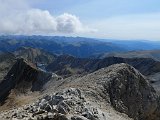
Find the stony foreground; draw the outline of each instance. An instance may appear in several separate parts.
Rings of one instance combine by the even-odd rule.
[[[34,103],[30,105],[26,105],[20,108],[10,110],[0,114],[1,119],[8,119],[15,120],[19,119],[30,120],[109,120],[113,120],[117,118],[120,120],[127,120],[127,116],[125,119],[124,116],[117,115],[112,113],[107,113],[106,115],[105,111],[102,111],[92,103],[86,100],[79,89],[71,88],[69,89],[67,89],[62,92],[59,92],[52,95],[47,95],[40,99]]]

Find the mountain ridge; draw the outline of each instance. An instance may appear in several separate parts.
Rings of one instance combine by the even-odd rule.
[[[160,51],[160,50],[144,50],[146,51],[142,50],[140,51],[135,51],[121,52],[114,52],[101,54],[93,56],[91,57],[94,58],[98,58],[102,59],[106,57],[111,57],[112,56],[116,57],[129,58],[151,58],[157,61],[160,61],[160,55],[159,57]]]
[[[5,112],[0,114],[0,117],[6,118],[5,116],[7,115],[9,119],[14,117],[23,119],[28,118],[35,119],[39,118],[41,120],[49,119],[72,120],[75,118],[85,120],[89,120],[94,119],[98,120],[115,119],[119,116],[120,120],[130,120],[129,116],[130,117],[136,120],[158,120],[159,116],[159,109],[158,96],[153,88],[145,77],[134,68],[127,64],[122,63],[118,64],[112,65],[106,68],[103,68],[99,70],[89,74],[82,77],[76,78],[74,80],[66,79],[61,79],[62,84],[58,85],[53,80],[51,85],[51,82],[48,87],[49,92],[43,92],[50,94],[50,95],[46,95],[40,99],[36,102],[28,106],[16,109],[11,110],[6,113]],[[115,111],[112,107],[118,111],[127,114],[129,117],[123,115],[115,112]],[[110,109],[110,115],[107,114],[108,110],[106,109]],[[88,110],[88,112],[83,112],[84,108]],[[134,102],[133,99],[136,101],[137,100],[136,104],[131,104]],[[48,105],[52,106],[52,103],[55,108],[49,107]],[[74,105],[70,104],[71,100]],[[52,96],[50,93],[52,93],[55,92]],[[96,110],[98,112],[92,112]],[[45,117],[39,117],[43,115]],[[78,109],[80,111],[75,111]],[[79,106],[82,105],[82,107]],[[13,114],[16,113],[16,115]]]
[[[30,47],[42,49],[48,52],[58,54],[67,54],[72,55],[78,57],[83,57],[81,58],[87,57],[93,54],[98,53],[114,51],[122,51],[125,49],[123,48],[111,43],[112,42],[105,42],[99,41],[95,39],[86,38],[78,37],[70,37],[46,36],[0,36],[0,51],[5,51],[3,52],[10,51],[8,52],[14,51],[18,48],[23,46],[26,47]]]

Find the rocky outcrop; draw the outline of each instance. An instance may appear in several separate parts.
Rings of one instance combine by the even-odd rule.
[[[113,73],[109,74],[112,75],[114,75],[116,71],[116,75],[110,78],[112,80],[109,80],[105,85],[104,83],[104,88],[105,88],[107,93],[109,94],[110,100],[111,103],[114,108],[119,111],[127,114],[131,117],[135,119],[151,120],[151,119],[155,120],[156,119],[154,114],[158,108],[158,97],[154,89],[153,88],[145,78],[145,77],[132,67],[128,65],[122,64],[118,65],[115,65],[108,68],[108,69],[112,69]]]
[[[27,91],[37,91],[41,90],[42,86],[52,77],[52,75],[51,73],[47,73],[39,70],[31,63],[27,63],[24,59],[18,59],[16,63],[13,66],[6,76],[5,76],[3,81],[0,84],[0,101],[6,100],[5,99],[10,93],[12,89],[16,89],[19,93],[27,93]]]
[[[139,72],[134,68],[127,64],[121,63],[123,64],[117,64],[110,66],[111,67],[101,69],[95,72],[85,76],[77,79],[65,86],[78,86],[76,87],[84,90],[82,91],[86,91],[86,95],[90,98],[98,100],[97,101],[97,103],[101,100],[103,99],[110,104],[118,111],[126,114],[130,117],[135,119],[136,120],[155,120],[160,118],[157,113],[158,110],[159,112],[159,99],[157,94],[153,87],[150,84],[146,78]]]
[[[81,90],[74,88],[69,88],[51,95],[47,95],[40,99],[36,102],[32,104],[23,106],[23,107],[17,109],[13,109],[9,111],[1,113],[0,116],[1,119],[15,119],[34,120],[108,120],[106,119],[115,120],[116,118],[116,116],[111,116],[113,114],[110,114],[110,116],[100,111],[98,108],[93,106],[93,104],[86,100]],[[119,120],[127,120],[127,118],[122,117],[124,116],[119,116]]]

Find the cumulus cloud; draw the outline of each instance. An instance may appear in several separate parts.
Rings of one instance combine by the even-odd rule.
[[[57,30],[60,32],[67,32],[71,33],[75,31],[79,32],[77,31],[83,31],[84,30],[83,26],[84,27],[80,21],[76,16],[65,13],[66,14],[61,15],[56,18],[57,24]]]
[[[49,11],[40,9],[30,8],[30,6],[28,6],[26,1],[22,0],[0,0],[0,18],[1,16],[0,23],[0,33],[3,34],[45,34],[64,33],[77,33],[90,32],[94,32],[94,30],[89,28],[81,23],[81,22],[77,16],[66,13],[62,14],[63,15],[55,16],[51,15]]]

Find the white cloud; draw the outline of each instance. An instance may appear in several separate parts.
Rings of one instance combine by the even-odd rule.
[[[61,15],[56,18],[57,24],[57,30],[60,32],[66,32],[71,33],[77,31],[75,32],[82,31],[83,31],[83,26],[81,22],[80,21],[76,16],[65,13],[66,14]]]
[[[79,18],[74,15],[69,14],[65,13],[61,15],[57,16],[55,16],[51,15],[49,11],[45,10],[36,9],[34,8],[30,8],[30,7],[25,0],[0,0],[0,33],[3,34],[43,34],[66,33],[75,33],[73,34],[88,32],[92,32],[95,30],[90,29],[84,25],[83,25],[79,19]]]

